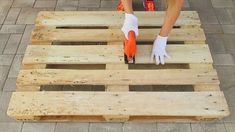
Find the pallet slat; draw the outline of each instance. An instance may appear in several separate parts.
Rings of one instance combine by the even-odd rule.
[[[49,28],[41,27],[37,27],[33,30],[31,40],[32,44],[36,44],[54,42],[105,42],[117,42],[117,41],[121,42],[124,40],[124,36],[121,30],[119,29],[61,29]],[[173,29],[171,33],[170,32],[168,41],[205,41],[206,39],[202,29],[198,28],[194,29],[188,28],[190,29]],[[160,31],[160,29],[139,29],[139,35],[137,39],[137,41],[153,41]]]
[[[31,70],[21,70],[17,79],[17,85],[65,85],[78,84],[82,85],[86,84],[99,85],[153,85],[183,85],[204,84],[219,84],[217,74],[215,70],[204,70],[182,69],[172,69],[150,70],[79,70],[57,69],[33,69]]]
[[[123,46],[123,42],[118,45],[92,45],[72,46],[50,45],[30,45],[28,46],[23,60],[23,64],[96,64],[119,63],[124,63]],[[171,57],[170,59],[166,59],[166,63],[181,63],[185,64],[192,63],[212,63],[212,59],[210,53],[208,45],[200,45],[194,44],[196,45],[167,45],[167,51]],[[155,63],[150,61],[151,52],[152,48],[152,45],[138,45],[137,49],[138,49],[136,56],[136,64],[151,63]]]
[[[218,118],[229,115],[229,113],[225,98],[224,97],[223,92],[151,92],[127,92],[129,93],[123,92],[57,92],[14,92],[8,109],[8,115],[18,118],[21,117],[25,118],[35,116],[61,116],[65,118],[68,116],[107,116],[112,117],[118,116],[122,117],[129,116],[187,116],[206,116],[212,118]]]
[[[38,14],[38,16],[36,20],[36,26],[54,26],[58,27],[81,26],[115,26],[119,27],[123,24],[124,14],[125,13],[113,11],[86,11],[80,12],[68,11],[64,12],[58,11],[53,12],[51,11],[43,11]],[[138,11],[134,13],[138,18],[138,22],[139,26],[162,26],[163,21],[165,14],[166,13],[161,11],[155,12],[149,12],[147,13],[142,11]],[[196,11],[183,11],[175,25],[177,26],[188,25],[200,25],[200,20],[198,15]],[[148,19],[148,21],[145,20]]]

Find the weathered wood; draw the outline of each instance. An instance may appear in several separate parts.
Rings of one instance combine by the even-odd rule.
[[[112,42],[123,41],[124,37],[123,32],[119,29],[57,29],[46,27],[48,28],[42,27],[36,27],[33,31],[32,33],[31,42],[35,44],[45,43],[52,42],[76,42],[80,41],[81,42],[96,42],[100,41],[107,42]],[[173,29],[169,35],[169,41],[186,41],[188,40],[193,41],[202,41],[206,40],[205,36],[202,29],[201,28],[197,28],[195,29],[192,28],[188,29]],[[137,39],[139,41],[153,41],[160,31],[160,29],[139,29],[139,35]]]
[[[36,20],[36,26],[48,26],[65,27],[96,26],[106,26],[111,27],[109,26],[115,27],[115,26],[120,28],[122,26],[124,17],[124,13],[122,12],[110,11],[84,11],[80,12],[76,11],[65,11],[67,12],[59,11],[54,12],[50,11],[41,11],[38,15],[37,19]],[[138,18],[138,22],[139,26],[162,26],[165,14],[166,13],[161,11],[155,12],[148,12],[148,13],[141,11],[136,11],[135,14]],[[199,17],[196,11],[182,11],[175,25],[178,26],[184,26],[195,25],[193,26],[201,25]]]
[[[77,70],[55,69],[34,69],[30,70],[21,70],[17,79],[17,85],[70,85],[68,84],[79,85],[89,84],[96,85],[152,85],[183,85],[206,84],[219,84],[217,74],[215,70],[208,70],[174,69],[150,70]]]
[[[167,117],[176,116],[190,116],[205,116],[217,118],[223,117],[228,115],[229,113],[225,98],[224,97],[223,92],[140,92],[73,92],[14,92],[8,109],[8,115],[14,118],[15,117],[27,118],[33,116],[62,116],[66,118],[66,116],[99,116],[110,117],[118,117],[139,116],[169,116]]]
[[[28,46],[23,60],[23,64],[81,64],[95,64],[118,63],[124,63],[123,46],[120,41],[120,45],[89,45],[71,46],[51,45],[53,46],[43,45],[32,45]],[[171,57],[170,59],[166,59],[166,63],[174,64],[178,64],[180,63],[184,64],[195,63],[199,64],[204,63],[212,63],[212,59],[209,51],[209,47],[206,45],[199,45],[196,44],[192,45],[167,45],[167,51]],[[152,45],[137,45],[136,64],[155,63],[150,61],[151,52],[152,48]]]

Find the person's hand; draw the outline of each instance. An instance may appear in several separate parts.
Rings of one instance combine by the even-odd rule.
[[[151,59],[152,63],[154,60],[155,59],[157,66],[159,63],[164,64],[165,64],[165,57],[170,58],[170,57],[167,53],[166,51],[167,37],[163,37],[159,35],[158,35],[154,42],[152,50]]]
[[[123,27],[120,29],[122,30],[124,34],[126,39],[128,40],[128,35],[129,31],[133,31],[135,32],[135,36],[138,36],[139,32],[138,34],[138,20],[136,16],[132,14],[125,13],[125,17]]]

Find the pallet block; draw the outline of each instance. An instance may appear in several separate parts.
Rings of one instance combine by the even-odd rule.
[[[135,12],[138,18],[140,27],[138,41],[138,48],[135,65],[130,65],[124,64],[123,43],[124,36],[120,30],[124,18],[124,14],[120,12],[105,11],[93,12],[89,11],[77,12],[70,11],[62,12],[58,11],[54,12],[43,11],[38,14],[35,28],[32,33],[31,38],[31,43],[27,48],[22,63],[22,68],[19,73],[17,80],[17,89],[12,95],[7,113],[11,117],[17,120],[30,121],[57,121],[107,122],[146,121],[175,122],[187,122],[217,120],[229,115],[229,109],[223,93],[219,87],[219,82],[216,70],[212,66],[213,61],[211,57],[209,48],[205,41],[206,40],[197,12],[193,11],[183,11],[169,36],[167,50],[171,58],[166,60],[166,65],[162,66],[156,66],[150,59],[150,55],[154,38],[159,33],[164,17],[164,12]],[[41,87],[50,86],[62,86],[60,85],[73,86],[75,90],[77,85],[86,88],[89,84],[95,89],[87,91],[73,91],[67,89],[56,91],[43,91]],[[154,89],[155,85],[162,87],[171,86],[174,92],[164,91],[130,91],[135,86]],[[186,92],[178,90],[178,87],[190,86],[194,89]],[[104,86],[104,89],[98,92],[96,86]]]

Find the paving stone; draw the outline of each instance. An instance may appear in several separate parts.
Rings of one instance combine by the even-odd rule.
[[[77,0],[59,0],[57,1],[56,10],[65,11],[73,11],[77,10],[78,6],[78,2],[80,1]]]
[[[15,91],[16,87],[16,78],[7,78],[7,79],[3,88],[3,91],[6,92],[11,92]]]
[[[101,9],[103,7],[116,9],[117,5],[118,5],[119,1],[115,0],[101,0]]]
[[[0,31],[0,33],[23,33],[25,28],[25,25],[3,25]]]
[[[14,0],[14,2],[12,6],[13,7],[33,7],[35,0]]]
[[[89,128],[89,132],[122,132],[122,123],[91,123]]]
[[[4,123],[0,122],[0,132],[21,132],[22,123],[10,123],[2,122]]]
[[[156,132],[157,127],[156,123],[124,123],[123,128],[123,132]]]
[[[211,50],[212,54],[221,53],[226,53],[226,50],[224,46],[224,42],[223,35],[221,34],[206,34],[207,42],[209,44],[210,52]]]
[[[18,74],[21,67],[21,64],[23,59],[23,55],[16,55],[11,66],[10,71],[8,77],[13,77],[11,78],[17,77]]]
[[[234,46],[235,39],[234,34],[223,34],[222,37],[223,35],[223,39],[224,43],[223,44],[225,48],[227,54],[228,53],[234,54],[235,52],[235,44]]]
[[[191,132],[190,124],[184,123],[157,123],[157,132]]]
[[[22,34],[11,34],[11,35],[7,43],[3,52],[5,54],[15,54],[17,50],[21,40]]]
[[[4,24],[15,24],[21,9],[22,8],[11,8],[9,11],[9,12],[4,22]]]
[[[88,132],[89,127],[89,123],[57,123],[56,125],[55,132]]]
[[[235,8],[227,8],[228,13],[233,22],[234,25],[235,23]],[[235,2],[234,1],[234,3],[235,3]]]
[[[0,64],[0,91],[1,91],[5,83],[5,81],[7,77],[9,69],[9,66],[1,66]]]
[[[226,123],[227,122],[235,122],[235,107],[229,107],[230,113],[231,114],[227,117],[222,120]]]
[[[222,28],[220,24],[204,24],[206,25],[202,25],[202,27],[204,31],[206,34],[209,34],[214,33],[212,34],[219,33],[223,33],[223,32]]]
[[[217,65],[235,65],[235,60],[234,62],[233,58],[231,54],[214,54],[213,57],[213,61],[214,63],[212,64]]]
[[[203,24],[218,24],[218,21],[215,13],[210,0],[190,0],[189,3],[192,10],[194,10],[198,11],[199,15],[200,18]]]
[[[222,25],[223,32],[226,33],[231,34],[235,34],[235,25]]]
[[[225,123],[225,125],[227,132],[234,132],[235,128],[235,123]]]
[[[191,124],[192,130],[192,132],[226,132],[226,131],[225,127],[223,123],[193,123]]]
[[[5,47],[10,36],[9,34],[1,34],[0,32],[0,54],[2,54]]]
[[[213,7],[223,7],[221,8],[226,7],[233,7],[234,6],[232,0],[211,0]]]
[[[25,29],[25,31],[23,35],[19,46],[17,50],[17,54],[24,54],[25,52],[25,50],[28,44],[30,44],[30,36],[32,31],[34,27],[34,25],[27,25]]]
[[[216,8],[214,9],[217,17],[221,25],[222,24],[232,24],[233,22],[233,21],[227,9],[221,8]]]
[[[55,128],[55,123],[24,123],[23,125],[22,132],[54,132]]]
[[[102,0],[79,0],[79,7],[87,7],[92,8],[90,7],[95,8],[100,7],[100,3],[102,3],[100,1]]]
[[[0,55],[0,66],[10,66],[14,57],[14,55]]]
[[[9,103],[11,96],[12,93],[10,92],[2,92],[2,95],[0,99],[0,122],[15,122],[15,120],[11,118],[7,115],[7,111]]]
[[[0,24],[4,24],[3,23],[8,13],[8,11],[10,8],[12,4],[13,0],[0,0]]]
[[[235,107],[235,87],[231,87],[226,90],[224,90],[224,93],[227,100],[228,105],[232,107]]]
[[[37,16],[37,14],[41,11],[52,10],[54,9],[44,8],[22,8],[22,9],[16,23],[19,24],[34,24],[35,20]]]
[[[217,71],[220,82],[220,86],[221,90],[225,91],[226,90],[227,90],[232,87],[235,87],[235,66],[221,66],[215,65],[215,68]]]
[[[46,8],[55,8],[57,1],[58,0],[37,0],[34,6],[34,7],[39,8],[43,8],[41,7]]]

